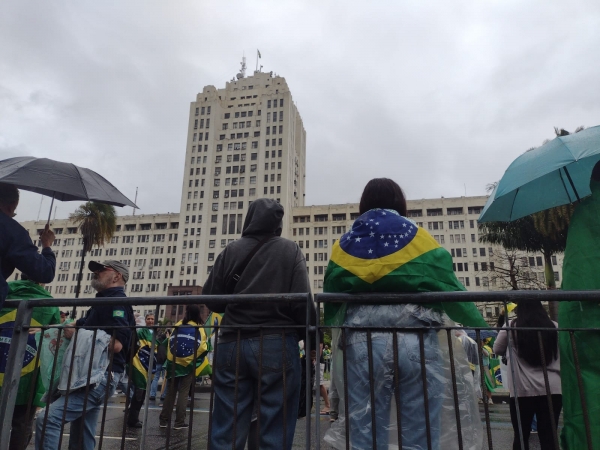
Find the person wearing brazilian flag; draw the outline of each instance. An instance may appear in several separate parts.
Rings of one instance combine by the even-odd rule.
[[[473,302],[453,302],[455,303],[378,305],[325,303],[325,324],[330,326],[367,327],[423,327],[422,331],[397,331],[398,354],[396,367],[394,363],[392,332],[372,332],[371,348],[367,349],[367,334],[365,330],[347,331],[345,342],[341,342],[338,332],[332,371],[340,396],[344,394],[341,357],[346,356],[349,425],[342,422],[343,413],[326,434],[325,440],[336,448],[345,448],[345,426],[350,425],[350,449],[387,448],[396,422],[390,414],[396,403],[394,399],[394,372],[398,369],[399,387],[398,399],[403,448],[428,449],[428,433],[431,440],[429,448],[437,450],[442,447],[442,403],[453,396],[446,391],[449,374],[437,331],[428,327],[443,326],[445,313],[453,320],[467,326],[488,327]],[[361,198],[359,208],[360,217],[355,220],[350,231],[335,242],[324,279],[324,292],[348,293],[466,291],[454,274],[450,254],[436,242],[430,234],[406,217],[407,209],[403,190],[393,180],[382,178],[368,181]],[[467,440],[482,433],[472,381],[464,384],[464,397],[459,398],[460,407],[473,412],[467,415],[475,417],[471,425],[462,422],[463,438]],[[430,430],[426,426],[425,408],[421,365],[421,338],[424,346]],[[467,377],[471,374],[465,357],[463,364]],[[373,373],[369,373],[368,355],[372,357]],[[371,382],[374,389],[374,404],[371,404]],[[371,422],[372,412],[376,418],[376,425]],[[375,426],[376,446],[371,427]],[[341,397],[340,407],[345,403]],[[449,410],[454,411],[453,403]]]
[[[200,314],[200,309],[198,305],[187,305],[184,319],[175,324],[174,330],[170,338],[167,353],[167,360],[165,364],[166,371],[167,393],[159,419],[159,427],[166,428],[169,424],[172,412],[177,396],[176,413],[174,429],[185,429],[190,426],[185,422],[188,395],[195,379],[210,372],[210,367],[207,356],[207,340]]]
[[[38,329],[32,328],[29,334],[26,353],[24,357],[12,421],[12,431],[9,446],[9,450],[25,450],[32,438],[34,417],[36,412],[36,408],[45,406],[41,399],[45,391],[39,372],[39,365],[36,365],[39,339]],[[22,300],[44,298],[53,298],[43,286],[32,280],[23,272],[21,280],[8,282],[8,299],[18,299]],[[0,387],[2,384],[7,361],[6,359],[12,336],[12,329],[16,314],[16,308],[1,308],[0,313]],[[36,327],[60,324],[59,308],[55,307],[35,307],[33,311],[31,326]],[[32,397],[32,404],[28,403]]]
[[[151,352],[151,345],[153,330],[151,327],[154,325],[154,313],[148,313],[145,317],[145,321],[146,327],[136,329],[138,348],[132,362],[132,374],[133,392],[131,399],[130,407],[127,419],[127,426],[134,428],[142,428],[142,424],[139,418],[140,411],[144,403],[148,378],[148,371]],[[156,361],[153,366],[156,368]]]

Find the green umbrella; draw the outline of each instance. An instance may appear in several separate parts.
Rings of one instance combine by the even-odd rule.
[[[558,137],[541,146],[519,156],[508,168],[488,200],[479,219],[479,223],[496,221],[509,222],[534,213],[562,205],[576,202],[592,194],[589,185],[593,166],[600,161],[600,125],[572,134]]]

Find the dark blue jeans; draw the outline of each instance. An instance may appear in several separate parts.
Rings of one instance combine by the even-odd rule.
[[[297,335],[287,335],[284,342],[281,335],[263,335],[263,350],[259,413],[260,441],[259,446],[260,450],[274,449],[291,449],[297,420],[301,373]],[[238,348],[237,342],[218,343],[213,368],[213,381],[215,397],[212,415],[211,450],[232,449],[234,435],[233,431],[236,390],[236,367]],[[246,338],[240,341],[237,383],[237,401],[235,439],[235,449],[243,450],[249,434],[251,417],[255,401],[258,397],[260,338]]]

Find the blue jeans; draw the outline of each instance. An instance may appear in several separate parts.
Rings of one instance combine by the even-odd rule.
[[[399,395],[402,432],[402,447],[414,450],[428,449],[419,341],[419,333],[398,333],[398,362],[399,392],[395,392],[394,379],[393,334],[374,333],[372,341],[373,374],[370,378],[366,340],[354,342],[346,348],[348,383],[349,420],[351,444],[351,449],[368,449],[375,448],[372,441],[372,433],[370,379],[372,380],[374,392],[376,448],[388,448],[391,404],[395,394]],[[432,449],[439,450],[439,445],[441,421],[440,416],[444,384],[436,330],[424,330],[423,334],[425,354],[425,362]]]
[[[156,397],[156,395],[158,384],[159,378],[161,377],[163,370],[163,364],[159,363],[156,363],[156,370],[154,374],[150,389],[150,397]]]
[[[87,401],[85,416],[82,417],[85,394],[85,388],[79,390],[69,394],[66,411],[66,422],[71,423],[69,445],[69,450],[93,450],[96,444],[95,435],[99,413],[103,407],[107,388],[107,373],[102,381],[96,385],[95,389],[90,389]],[[36,421],[35,450],[58,450],[58,445],[66,396],[62,396],[46,408],[49,409],[44,438],[42,442],[42,433],[45,411],[40,411]],[[108,388],[108,395],[111,396],[124,373],[113,373],[111,382]],[[79,443],[82,438],[83,448]]]
[[[286,335],[284,348],[281,334],[263,336],[262,374],[260,387],[259,424],[260,450],[291,449],[297,420],[301,373],[297,335]],[[213,382],[215,397],[212,417],[211,448],[215,450],[225,449],[230,450],[233,446],[233,424],[236,389],[236,365],[238,346],[236,341],[223,343],[219,342],[213,367]],[[239,362],[237,386],[237,418],[235,449],[243,450],[249,434],[251,418],[254,407],[254,400],[258,398],[260,337],[241,339],[239,349]],[[285,350],[285,362],[282,358]]]

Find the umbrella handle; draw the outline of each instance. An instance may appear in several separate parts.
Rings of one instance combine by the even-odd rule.
[[[52,212],[53,205],[54,199],[55,194],[53,194],[51,203],[50,208],[47,224],[48,225],[49,225]]]

